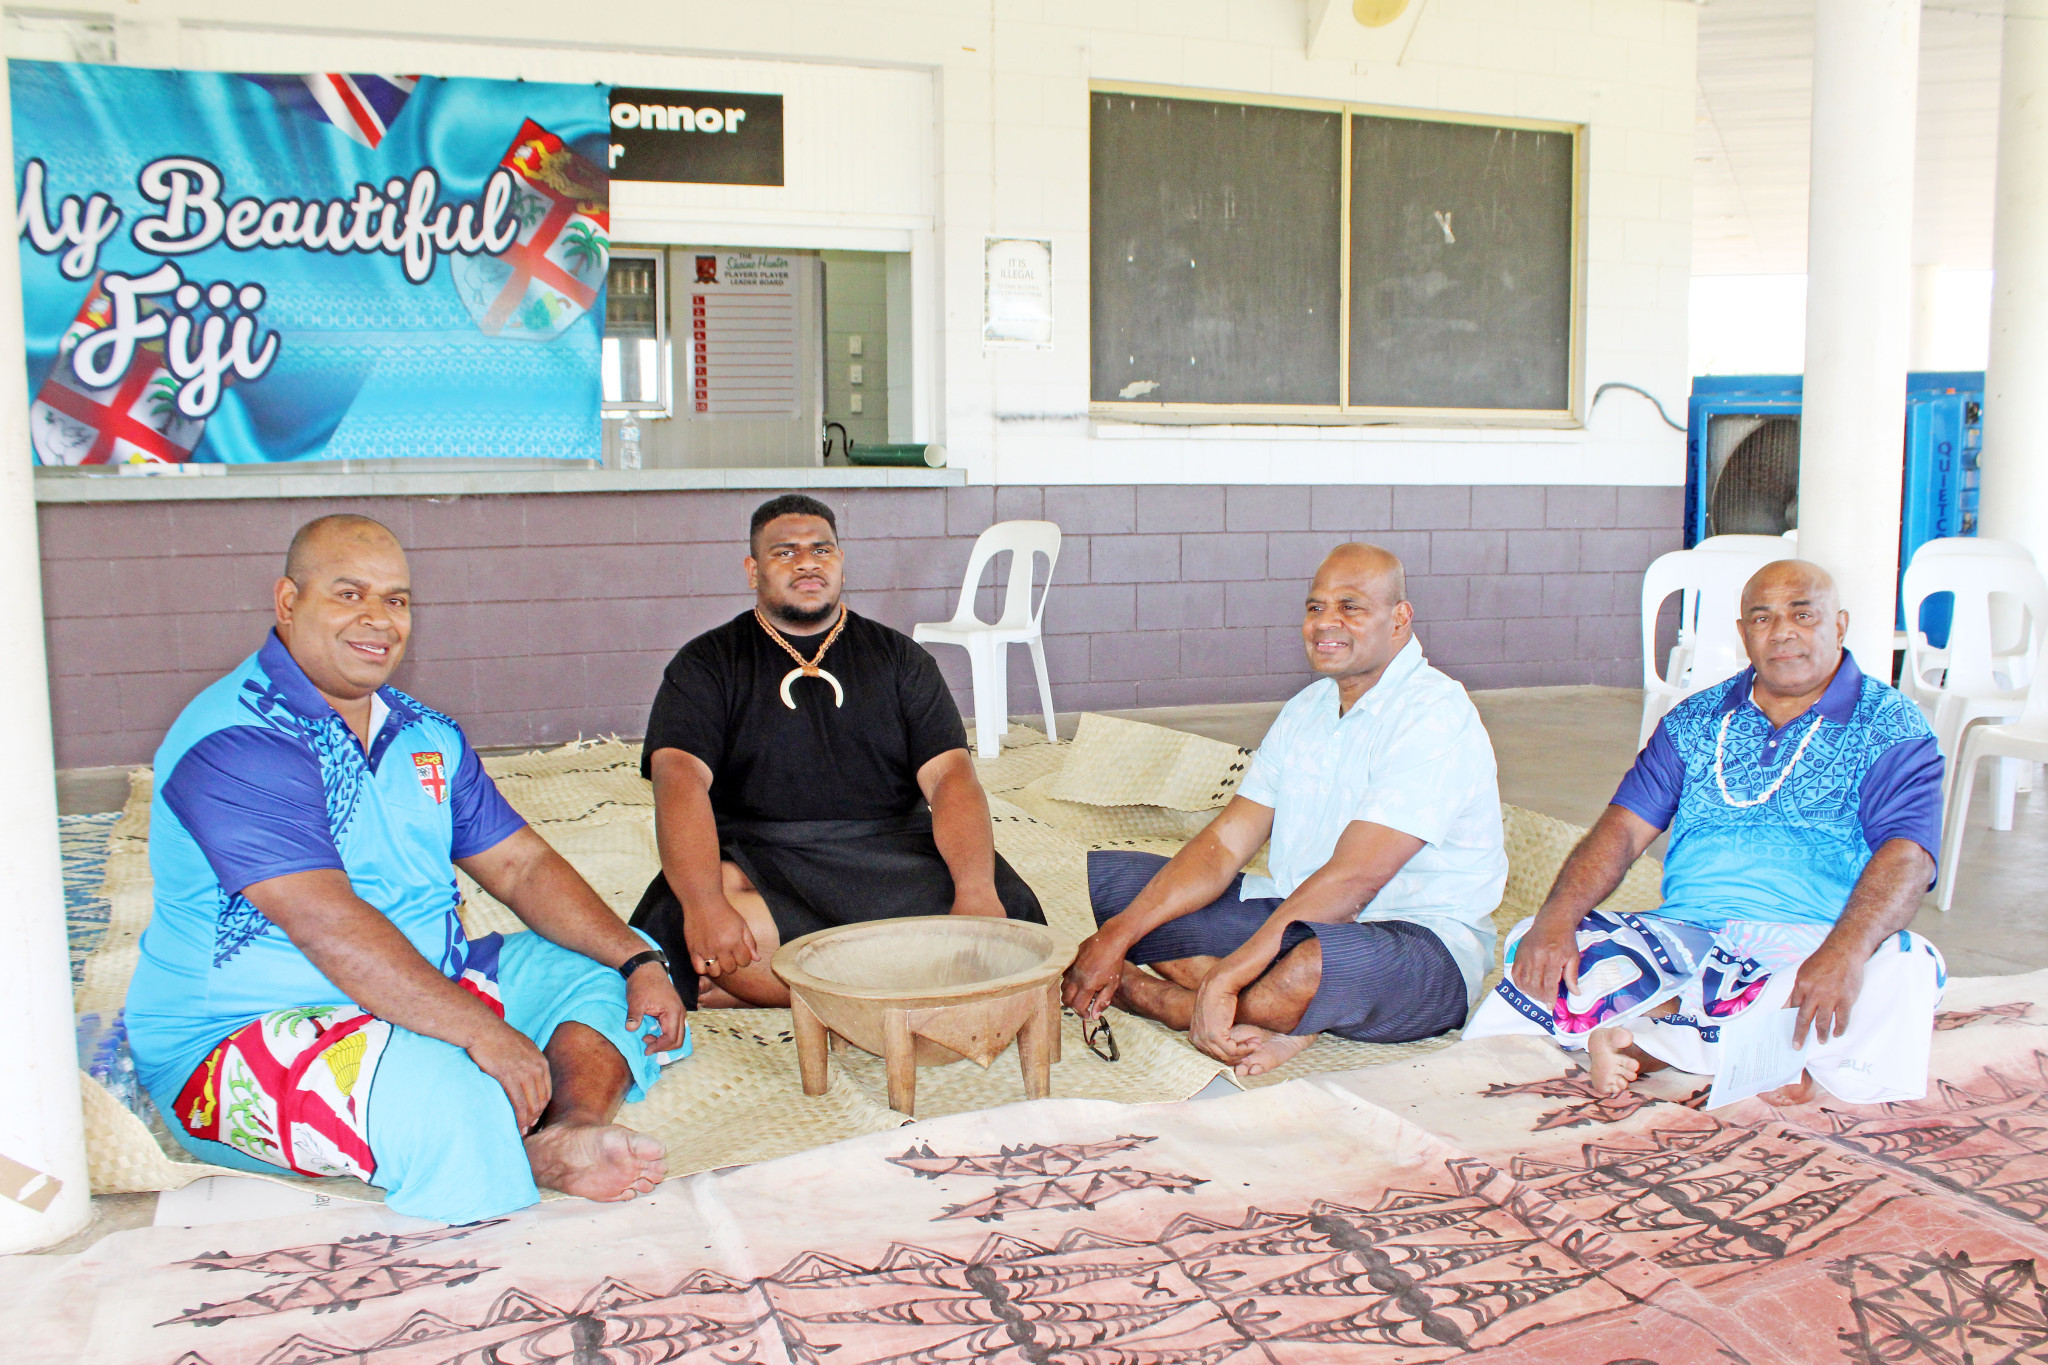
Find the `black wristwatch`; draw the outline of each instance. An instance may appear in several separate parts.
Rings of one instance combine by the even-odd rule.
[[[659,949],[649,949],[631,957],[621,964],[617,969],[622,977],[629,979],[638,968],[650,962],[658,962],[667,973],[669,969],[669,962],[665,952]]]

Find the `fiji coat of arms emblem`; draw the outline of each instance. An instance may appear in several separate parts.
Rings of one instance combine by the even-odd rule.
[[[510,211],[520,224],[517,237],[500,256],[458,256],[450,262],[452,279],[463,303],[485,335],[539,341],[552,341],[600,302],[609,256],[608,174],[533,121],[527,120],[500,163],[514,178]]]
[[[439,804],[446,801],[448,794],[448,786],[443,754],[438,751],[414,752],[412,756],[418,779],[423,789]]]

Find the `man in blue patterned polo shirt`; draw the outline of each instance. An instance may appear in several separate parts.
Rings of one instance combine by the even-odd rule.
[[[539,1185],[599,1200],[633,1199],[663,1177],[662,1145],[611,1122],[620,1104],[654,1080],[660,1055],[683,1046],[684,1012],[658,951],[620,921],[559,855],[504,802],[456,723],[386,684],[409,642],[411,592],[405,554],[386,527],[346,514],[309,522],[295,537],[275,593],[276,629],[260,650],[187,706],[157,753],[149,846],[156,901],[128,998],[126,1020],[140,1076],[181,1142],[202,1159],[248,1171],[353,1176],[383,1187],[394,1210],[449,1222],[476,1221],[535,1202]],[[452,867],[460,867],[535,932],[467,938]]]
[[[1946,975],[1938,951],[1907,929],[1933,876],[1941,822],[1942,757],[1919,709],[1890,686],[1864,675],[1842,644],[1848,622],[1829,574],[1810,562],[1780,561],[1762,568],[1745,587],[1740,625],[1752,666],[1730,681],[1688,697],[1664,717],[1599,821],[1566,860],[1541,911],[1508,943],[1509,974],[1475,1014],[1465,1036],[1529,1031],[1589,1050],[1595,1088],[1616,1094],[1644,1069],[1667,1065],[1703,1075],[1721,1070],[1723,1034],[1752,1010],[1791,1010],[1792,1081],[1763,1097],[1774,1104],[1804,1103],[1817,1083],[1841,1100],[1866,1104],[1924,1096],[1933,1016]],[[1636,858],[1669,826],[1661,908],[1653,916],[1598,911]],[[1754,1015],[1745,1035],[1781,1016]]]

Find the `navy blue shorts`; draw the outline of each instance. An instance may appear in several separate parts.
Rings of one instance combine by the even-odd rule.
[[[1317,993],[1292,1032],[1297,1035],[1324,1033],[1358,1041],[1392,1044],[1435,1036],[1463,1025],[1467,1011],[1466,982],[1452,955],[1432,931],[1399,919],[1363,922],[1293,923],[1287,927],[1278,961],[1312,936],[1318,940],[1322,956],[1321,978]],[[1138,941],[1126,956],[1139,965],[1198,957],[1224,957],[1243,945],[1282,903],[1275,898],[1241,898],[1242,875],[1212,904],[1158,927]],[[1125,909],[1168,860],[1161,855],[1129,850],[1095,850],[1088,853],[1087,867],[1091,905],[1098,926]]]

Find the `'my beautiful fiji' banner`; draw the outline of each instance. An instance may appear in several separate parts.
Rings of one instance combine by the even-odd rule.
[[[607,101],[600,87],[405,76],[230,74],[16,61],[10,67],[33,448],[40,465],[525,456],[592,458],[598,454],[603,289],[608,255]]]

